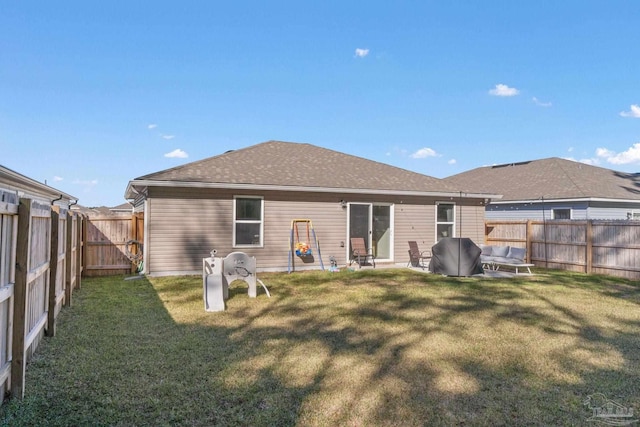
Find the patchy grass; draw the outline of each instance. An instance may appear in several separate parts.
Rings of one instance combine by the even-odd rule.
[[[244,283],[233,283],[225,313],[204,312],[201,277],[173,277],[125,281],[120,278],[85,279],[71,306],[60,315],[57,337],[44,340],[27,370],[26,399],[9,401],[0,410],[3,425],[227,426],[433,425],[584,425],[593,412],[582,403],[591,394],[598,393],[640,412],[640,287],[634,281],[553,271],[507,279],[449,278],[396,269],[335,273],[260,274],[273,296],[268,299],[259,286],[258,298],[249,300]]]

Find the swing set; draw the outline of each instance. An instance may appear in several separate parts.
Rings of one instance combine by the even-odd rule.
[[[295,268],[295,256],[299,257],[304,263],[310,263],[314,261],[313,249],[311,245],[313,242],[321,268],[324,270],[324,267],[320,251],[320,248],[311,219],[295,219],[291,221],[289,248],[288,271],[290,274]],[[304,224],[306,231],[306,240],[301,240],[300,237],[299,228],[298,224]]]

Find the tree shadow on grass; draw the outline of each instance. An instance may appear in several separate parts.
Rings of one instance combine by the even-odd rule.
[[[107,425],[583,425],[590,414],[581,401],[591,393],[601,392],[627,406],[640,407],[638,346],[640,319],[628,301],[602,291],[577,287],[555,275],[533,279],[491,280],[472,278],[447,278],[397,270],[260,276],[273,295],[248,299],[245,285],[232,286],[226,312],[206,314],[202,306],[202,283],[200,277],[141,280],[129,285],[85,281],[75,306],[62,313],[59,336],[47,341],[28,370],[27,401],[14,407],[15,413],[29,411],[56,426],[56,420]],[[102,301],[108,298],[119,306],[105,307]]]

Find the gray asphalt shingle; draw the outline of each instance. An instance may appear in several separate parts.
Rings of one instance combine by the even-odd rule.
[[[502,201],[519,200],[531,200],[543,197],[547,199],[597,198],[612,199],[640,200],[640,174],[626,173],[569,160],[554,157],[544,159],[501,165],[481,167],[445,178],[451,185],[463,187],[473,192],[492,192],[503,195]]]
[[[431,191],[454,192],[459,190],[441,179],[413,172],[397,167],[305,143],[299,143],[276,141],[268,141],[249,147],[227,152],[223,154],[136,178],[136,180],[157,181],[219,183],[287,186],[298,187],[339,188],[402,191]]]

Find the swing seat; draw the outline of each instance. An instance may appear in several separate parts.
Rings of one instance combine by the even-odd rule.
[[[299,242],[297,243],[296,244],[296,249],[295,251],[296,255],[301,257],[304,256],[310,256],[312,253],[311,249],[308,244],[307,244],[303,242]]]

